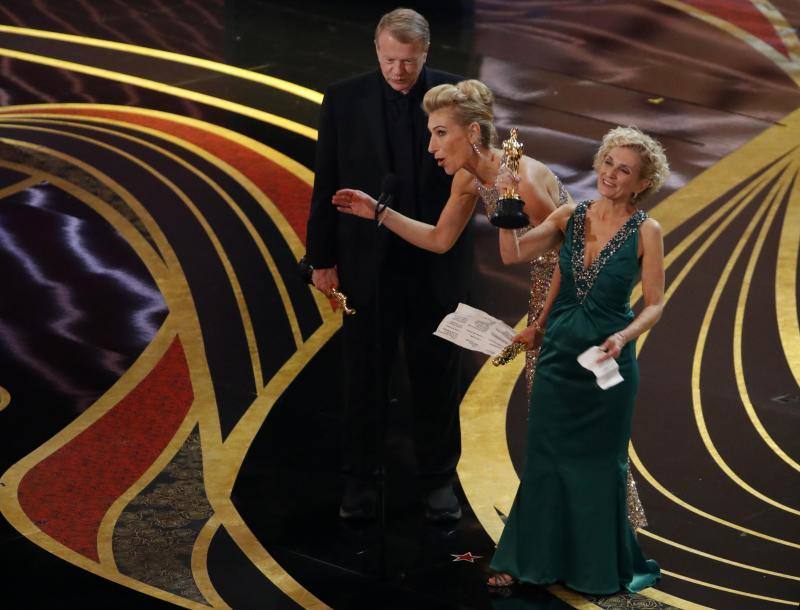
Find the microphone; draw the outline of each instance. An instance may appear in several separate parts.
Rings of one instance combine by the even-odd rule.
[[[394,198],[397,190],[398,182],[397,176],[392,173],[388,173],[383,178],[381,184],[381,192],[376,205],[375,214],[376,221],[381,213],[394,202]]]

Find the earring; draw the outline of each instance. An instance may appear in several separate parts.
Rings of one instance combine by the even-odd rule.
[[[471,145],[475,153],[479,156],[481,156],[480,150],[479,149],[475,143],[471,143]]]

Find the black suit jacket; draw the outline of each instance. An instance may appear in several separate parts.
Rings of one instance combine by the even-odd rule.
[[[383,77],[378,69],[332,85],[326,90],[322,106],[315,164],[315,176],[310,215],[307,228],[307,253],[309,262],[317,269],[337,266],[341,288],[356,307],[369,303],[374,295],[376,273],[380,273],[387,245],[387,230],[381,227],[377,241],[375,222],[339,213],[331,203],[331,196],[340,188],[358,189],[378,198],[383,177],[391,172],[382,87]],[[472,268],[472,237],[468,226],[451,250],[441,255],[421,251],[419,256],[413,257],[413,273],[430,286],[431,296],[440,306],[448,308],[466,299]],[[426,115],[420,108],[415,119],[421,122],[425,136],[419,144],[422,148],[417,181],[418,220],[435,225],[450,193],[451,178],[444,173],[427,150],[429,140]],[[425,91],[439,84],[457,82],[460,77],[425,67],[420,75]]]

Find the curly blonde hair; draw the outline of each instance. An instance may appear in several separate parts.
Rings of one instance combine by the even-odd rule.
[[[493,109],[494,95],[485,84],[478,80],[470,79],[454,84],[444,84],[431,88],[425,95],[423,101],[423,109],[428,114],[446,108],[451,109],[456,122],[465,127],[474,122],[479,125],[481,134],[481,143],[487,148],[495,144],[497,140],[497,135],[493,122]]]
[[[620,126],[611,130],[604,135],[601,145],[594,157],[593,168],[598,170],[606,156],[613,148],[620,147],[630,148],[638,153],[642,161],[641,177],[649,180],[649,186],[636,196],[637,202],[657,191],[663,186],[670,173],[669,165],[663,146],[656,140],[643,132],[635,126],[624,127]]]

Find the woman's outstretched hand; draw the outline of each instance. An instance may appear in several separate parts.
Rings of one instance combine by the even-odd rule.
[[[353,189],[341,189],[336,192],[332,198],[332,202],[337,208],[339,212],[353,215],[372,220],[375,216],[376,200],[371,197],[362,191]]]

